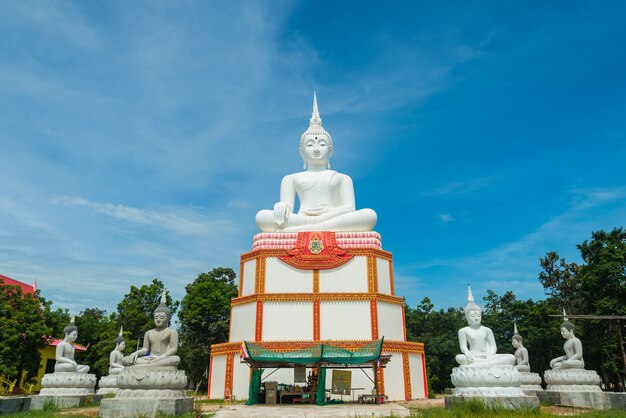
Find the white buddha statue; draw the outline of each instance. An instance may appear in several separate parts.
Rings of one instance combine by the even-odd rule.
[[[480,367],[486,365],[513,365],[515,362],[515,357],[510,354],[497,354],[497,348],[494,335],[491,329],[481,325],[482,313],[481,309],[475,303],[469,284],[468,287],[468,304],[464,309],[465,315],[468,325],[458,331],[460,349],[462,353],[456,356],[457,363],[461,365]]]
[[[178,348],[178,335],[177,331],[169,327],[170,311],[166,304],[166,291],[164,291],[159,305],[155,310],[153,316],[155,328],[150,330],[145,333],[144,338],[143,347],[123,359],[123,365],[132,365],[148,367],[156,367],[177,366],[180,362],[180,357],[176,355]]]
[[[566,315],[565,309],[563,309],[564,322],[560,326],[561,335],[566,340],[564,346],[565,355],[557,357],[551,360],[550,365],[551,369],[584,369],[583,351],[582,342],[575,335],[575,327],[568,319]]]
[[[525,373],[530,371],[529,359],[528,350],[524,347],[523,342],[523,338],[518,332],[517,327],[515,322],[514,325],[514,333],[512,337],[512,346],[517,349],[514,354],[516,362],[516,368],[521,372]]]
[[[55,372],[65,372],[88,373],[90,367],[86,365],[79,365],[74,359],[75,350],[73,344],[76,340],[78,335],[78,329],[75,324],[75,319],[72,315],[69,325],[64,328],[64,340],[57,345],[55,355],[56,362],[54,369]]]
[[[256,216],[256,224],[262,232],[337,231],[371,231],[377,222],[377,214],[371,209],[356,210],[353,182],[349,176],[330,169],[330,160],[333,150],[332,137],[324,130],[318,108],[315,92],[310,127],[302,134],[300,141],[300,153],[304,161],[304,171],[286,176],[281,181],[280,201],[275,204],[273,210],[260,210]],[[300,204],[298,212],[294,213],[296,195]]]
[[[123,329],[121,326],[120,330],[119,335],[115,340],[115,349],[110,353],[109,362],[110,365],[109,370],[109,375],[116,375],[120,373],[124,369],[123,360],[123,352],[125,348],[125,339],[123,335]]]

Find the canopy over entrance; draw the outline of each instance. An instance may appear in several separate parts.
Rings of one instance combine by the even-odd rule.
[[[307,367],[317,369],[319,377],[317,384],[315,399],[316,405],[323,405],[327,403],[325,397],[325,384],[326,368],[374,368],[374,386],[378,394],[378,389],[376,368],[385,366],[390,361],[391,355],[381,355],[383,339],[372,342],[353,352],[333,345],[321,343],[303,349],[287,352],[279,352],[268,349],[254,343],[243,341],[242,346],[242,362],[247,363],[253,370],[250,384],[248,406],[257,403],[261,384],[261,376],[263,369],[270,368],[276,369],[281,368]]]

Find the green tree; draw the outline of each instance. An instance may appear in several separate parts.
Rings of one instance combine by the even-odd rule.
[[[127,342],[127,346],[134,349],[133,341],[143,337],[143,334],[154,327],[153,318],[154,309],[159,305],[161,296],[164,290],[164,284],[156,278],[148,285],[143,285],[139,288],[131,284],[129,293],[127,293],[117,307],[117,313],[111,317],[115,324],[115,328],[119,329],[119,326],[123,326],[126,335],[131,339]],[[168,292],[167,297],[167,304],[173,317],[178,308],[179,302],[174,302]],[[111,343],[114,340],[117,334],[113,334],[110,338]]]
[[[445,388],[452,387],[450,376],[455,355],[459,353],[457,330],[466,325],[462,309],[454,308],[435,310],[429,298],[425,297],[414,310],[405,304],[405,319],[407,330],[407,340],[424,342],[426,355],[427,381],[431,392],[441,393]]]
[[[182,366],[186,371],[191,381],[195,383],[196,389],[206,389],[206,370],[208,370],[211,344],[224,342],[228,340],[230,313],[230,300],[237,296],[236,275],[232,268],[214,268],[209,273],[202,273],[190,284],[186,286],[186,294],[182,300],[179,318],[181,347],[180,351]]]
[[[543,269],[539,276],[540,281],[549,294],[572,314],[603,315],[626,316],[626,232],[623,228],[616,228],[610,232],[601,231],[593,232],[591,240],[587,240],[576,246],[580,251],[583,263],[579,265],[574,263],[569,264],[556,253],[549,253],[540,261]],[[585,358],[586,368],[599,370],[606,387],[624,392],[624,378],[626,374],[626,358],[623,322],[602,320],[572,320],[577,326],[576,336],[584,336]]]
[[[108,360],[110,351],[114,348],[114,344],[110,341],[114,340],[117,334],[114,330],[114,323],[111,318],[105,311],[97,308],[88,308],[83,311],[75,319],[76,325],[79,329],[79,333],[77,342],[87,347],[87,351],[82,353],[75,353],[81,358],[80,362],[91,366],[92,371],[99,377],[108,374]]]
[[[46,326],[44,313],[41,309],[39,291],[34,294],[24,294],[19,286],[7,285],[0,279],[0,374],[11,379],[19,378],[23,369],[27,374],[27,378],[37,375],[40,358],[39,350],[45,346],[47,342],[44,336],[50,331]]]

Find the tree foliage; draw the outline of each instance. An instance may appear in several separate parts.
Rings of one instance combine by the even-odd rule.
[[[230,268],[215,268],[209,272],[199,274],[193,282],[186,286],[186,294],[182,301],[179,315],[181,348],[180,353],[182,364],[191,380],[198,387],[206,386],[206,372],[209,362],[211,344],[224,342],[228,340],[230,314],[230,300],[237,296],[237,287],[235,283],[236,273]]]
[[[571,314],[626,316],[626,231],[622,228],[615,228],[612,232],[598,231],[592,233],[592,238],[577,246],[581,254],[583,264],[568,263],[553,252],[541,259],[542,271],[539,276],[540,281],[550,296]],[[624,391],[624,376],[626,376],[626,356],[624,348],[623,322],[603,320],[572,320],[577,326],[576,335],[582,338],[585,349],[584,355],[586,368],[598,370],[607,388]]]
[[[0,374],[10,379],[19,378],[22,370],[26,371],[29,378],[37,375],[40,358],[39,350],[47,344],[45,337],[50,330],[46,325],[44,313],[40,305],[40,298],[38,290],[35,294],[24,294],[19,286],[9,285],[4,285],[0,278]]]

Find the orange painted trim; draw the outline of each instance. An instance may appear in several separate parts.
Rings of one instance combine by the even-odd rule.
[[[255,272],[255,294],[261,294],[265,292],[265,257],[260,257],[256,259]]]
[[[368,256],[366,260],[367,266],[367,273],[368,289],[368,293],[375,293],[375,285],[374,283],[375,279],[374,275],[373,264],[374,258]]]
[[[376,340],[379,339],[378,326],[377,302],[376,300],[370,300],[370,304],[371,324],[372,336],[372,340]]]
[[[226,363],[224,391],[224,399],[226,398],[226,394],[228,393],[232,394],[233,384],[234,359],[234,355],[228,355],[226,359]]]
[[[255,343],[265,348],[281,352],[288,352],[308,348],[321,343],[326,343],[349,350],[355,351],[372,342],[372,340],[344,340],[340,341],[332,340],[314,342],[316,341],[261,341],[257,340]],[[397,353],[406,352],[424,355],[424,344],[417,342],[393,341],[385,339],[383,343],[383,352],[388,353]],[[241,341],[216,344],[211,345],[211,355],[232,354],[239,354],[241,347]]]
[[[389,260],[389,267],[390,287],[390,293],[391,295],[395,295],[394,275],[394,273],[393,264],[391,260]]]
[[[384,372],[382,367],[377,367],[377,385],[378,383],[377,392],[379,394],[385,394]]]
[[[255,294],[231,299],[231,306],[261,301],[274,301],[283,302],[306,301],[362,301],[375,300],[400,305],[404,305],[404,298],[378,293],[264,293],[260,294]]]
[[[427,379],[427,375],[425,359],[425,353],[422,353],[421,355],[422,361],[423,375],[424,389],[425,397],[427,400],[429,396],[428,390]]]
[[[244,262],[242,261],[240,261],[240,267],[239,282],[238,293],[238,297],[241,297],[242,295],[243,288],[244,282]]]
[[[402,324],[404,341],[407,341],[406,330],[405,310],[404,304],[403,303],[402,310]]]
[[[404,377],[405,399],[407,401],[412,399],[411,382],[409,356],[407,352],[402,352],[403,370]]]
[[[258,249],[242,254],[240,260],[243,261],[247,261],[253,259],[257,259],[260,257],[278,257],[288,255],[287,250],[281,249]],[[353,248],[351,249],[347,249],[346,255],[353,256],[373,256],[391,261],[392,259],[392,253],[384,250],[380,250],[372,248]]]
[[[213,356],[211,353],[210,358],[209,371],[208,382],[207,395],[207,399],[210,399],[211,390],[211,386],[213,369]]]
[[[255,340],[257,342],[262,340],[263,318],[263,301],[257,301],[256,314],[256,319]]]
[[[377,263],[377,259],[376,257],[370,256],[369,258],[373,259],[372,260],[372,274],[373,292],[378,293],[379,286],[378,281]]]
[[[313,270],[313,293],[319,293],[320,275],[320,270]]]
[[[316,299],[313,303],[313,337],[314,341],[319,341],[320,339],[320,301]]]

